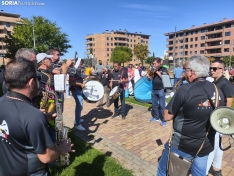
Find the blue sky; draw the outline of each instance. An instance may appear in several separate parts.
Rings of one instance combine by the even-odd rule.
[[[23,17],[30,18],[35,15],[40,15],[45,17],[52,21],[55,21],[62,31],[68,34],[71,46],[73,47],[61,58],[73,58],[76,50],[79,57],[84,57],[85,49],[85,38],[86,34],[101,33],[107,30],[114,30],[125,29],[131,32],[140,32],[151,35],[150,40],[150,50],[151,54],[154,52],[156,56],[162,56],[164,51],[166,48],[166,36],[164,36],[164,32],[173,32],[176,25],[177,31],[185,28],[189,28],[193,25],[200,26],[204,23],[208,23],[207,24],[219,21],[225,18],[229,19],[234,17],[234,0],[133,0],[68,0],[22,0],[22,2],[35,2],[44,3],[44,6],[1,6],[1,10],[6,12],[19,14]]]

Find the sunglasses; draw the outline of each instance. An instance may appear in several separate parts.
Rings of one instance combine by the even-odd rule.
[[[215,72],[218,70],[216,69],[221,69],[223,68],[215,67],[211,67],[210,66],[209,71],[213,70]]]

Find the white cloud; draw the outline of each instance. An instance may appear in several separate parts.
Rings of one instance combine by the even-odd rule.
[[[155,5],[155,6],[150,5],[136,4],[123,4],[123,7],[126,8],[134,9],[139,10],[154,11],[169,11],[170,9],[169,7],[165,6],[159,6]]]

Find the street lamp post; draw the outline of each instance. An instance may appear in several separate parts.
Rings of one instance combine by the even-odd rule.
[[[33,37],[34,47],[34,51],[36,49],[35,38],[34,23],[34,21],[32,22],[33,30]]]

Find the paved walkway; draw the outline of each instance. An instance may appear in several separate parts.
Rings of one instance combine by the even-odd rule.
[[[172,122],[168,122],[166,126],[162,127],[160,126],[159,122],[150,123],[151,114],[148,108],[132,104],[127,104],[127,116],[125,120],[119,118],[111,119],[112,114],[114,108],[112,104],[108,109],[105,105],[103,108],[97,108],[97,103],[88,103],[84,101],[84,107],[82,113],[82,117],[85,121],[81,124],[87,129],[85,132],[81,132],[74,130],[76,134],[84,140],[93,145],[97,149],[113,157],[120,162],[122,166],[133,171],[134,176],[151,176],[155,175],[159,157],[160,157],[164,146],[157,142],[160,141],[164,144],[168,139],[171,128]],[[234,147],[225,152],[224,155],[222,165],[222,170],[223,176],[234,176]],[[74,119],[75,103],[72,97],[68,99],[65,99],[64,122],[66,126],[73,128],[74,124]],[[229,141],[225,137],[222,145],[227,146]],[[232,144],[234,141],[231,140]]]

